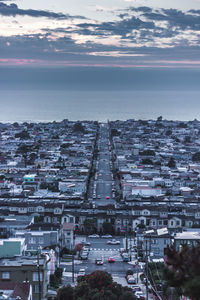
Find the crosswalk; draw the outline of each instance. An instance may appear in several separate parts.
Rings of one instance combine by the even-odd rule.
[[[115,251],[119,252],[119,248],[110,248],[106,249],[98,248],[90,248],[90,250],[97,251]]]

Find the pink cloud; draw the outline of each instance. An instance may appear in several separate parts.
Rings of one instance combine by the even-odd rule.
[[[181,60],[179,61],[173,60],[169,61],[165,60],[147,61],[146,60],[140,61],[136,63],[129,63],[128,61],[125,63],[109,63],[111,64],[103,63],[81,63],[66,61],[51,61],[36,59],[26,59],[0,58],[0,66],[34,66],[38,67],[42,66],[51,67],[86,67],[109,67],[132,68],[154,68],[152,67],[161,68],[199,68],[200,66],[200,61]]]

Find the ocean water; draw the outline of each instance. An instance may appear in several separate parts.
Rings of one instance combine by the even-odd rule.
[[[0,97],[0,122],[14,122],[31,121],[36,122],[45,121],[60,121],[64,119],[75,120],[96,120],[100,121],[115,120],[138,119],[155,119],[161,115],[166,119],[175,120],[187,120],[200,119],[200,91],[167,91],[163,90],[155,91],[150,90],[148,91],[78,91],[56,90],[2,90]]]
[[[164,69],[100,68],[85,68],[81,67],[71,68],[40,68],[0,67],[0,122],[45,121],[60,121],[64,119],[75,120],[99,120],[97,121],[136,119],[155,119],[161,115],[166,119],[177,120],[187,120],[200,119],[200,69]]]

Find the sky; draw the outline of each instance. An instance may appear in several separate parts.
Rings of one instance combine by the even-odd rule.
[[[200,65],[200,0],[98,0],[24,0],[0,0],[0,66],[7,67],[29,66],[34,67],[51,67],[55,68],[68,67],[140,68],[150,68],[199,69]]]

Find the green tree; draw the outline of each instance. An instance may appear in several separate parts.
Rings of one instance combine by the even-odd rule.
[[[78,278],[76,287],[69,291],[71,299],[76,300],[134,300],[136,299],[129,288],[113,282],[112,276],[108,273],[103,271],[95,271],[88,275],[83,276]],[[68,296],[67,295],[69,287],[65,287],[58,290],[57,296],[56,300],[65,300],[70,298],[63,298]]]
[[[112,224],[108,222],[104,222],[102,225],[103,229],[103,232],[106,234],[113,234],[114,228],[113,230],[113,225]]]
[[[177,167],[176,166],[176,163],[173,157],[171,157],[168,163],[168,167],[173,168]]]
[[[94,233],[96,230],[95,224],[95,220],[93,219],[87,219],[87,217],[84,221],[84,227],[86,234]]]
[[[177,293],[181,296],[186,296],[193,300],[199,300],[200,290],[200,245],[198,242],[197,246],[193,246],[189,247],[187,244],[183,244],[179,252],[173,247],[168,247],[166,250],[166,263],[167,267],[164,273],[169,286],[174,287]]]
[[[172,130],[168,129],[165,134],[167,135],[165,136],[170,136],[172,134]]]
[[[76,132],[85,133],[85,128],[82,124],[81,122],[76,122],[73,127],[73,131]]]
[[[145,156],[155,156],[155,151],[153,150],[148,149],[146,150],[145,150],[141,152],[140,151],[140,155]]]
[[[192,161],[195,162],[199,162],[200,160],[200,152],[197,152],[193,154],[192,157]]]
[[[146,159],[142,159],[141,163],[147,165],[152,165],[153,163],[151,159],[147,158]]]
[[[56,298],[56,300],[72,300],[76,299],[74,297],[74,288],[68,285],[69,286],[65,286],[59,289],[58,290]]]
[[[24,130],[20,132],[15,134],[15,138],[26,139],[30,139],[30,137],[29,133],[25,130]]]

